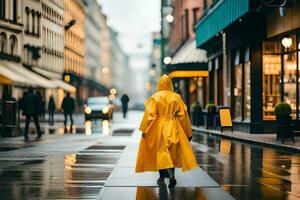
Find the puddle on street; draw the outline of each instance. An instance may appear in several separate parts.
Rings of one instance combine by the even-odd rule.
[[[286,152],[243,143],[210,135],[202,134],[194,134],[194,144],[195,154],[200,167],[207,172],[210,176],[236,199],[250,200],[257,199],[257,200],[264,199],[284,200],[289,199],[300,199],[300,154]]]
[[[22,199],[26,196],[26,199],[96,199],[100,191],[122,153],[124,146],[108,146],[95,145],[77,153],[70,154],[63,156],[49,156],[44,159],[27,160],[11,161],[6,161],[7,167],[0,168],[0,195],[1,199]],[[94,151],[90,152],[91,149],[106,150],[101,152]]]

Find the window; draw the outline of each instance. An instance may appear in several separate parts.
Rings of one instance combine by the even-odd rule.
[[[246,61],[244,65],[244,119],[246,120],[250,120],[251,110],[251,65],[250,61]]]
[[[16,37],[12,35],[10,38],[10,55],[15,56],[17,55],[17,38]]]
[[[263,104],[263,118],[266,120],[272,119],[274,121],[275,117],[273,110],[274,106],[278,103],[282,101],[286,102],[290,104],[292,108],[292,116],[294,120],[300,117],[296,115],[299,113],[298,105],[299,107],[299,97],[297,97],[297,89],[299,81],[297,77],[297,72],[298,68],[297,61],[297,51],[300,51],[297,49],[296,34],[291,36],[287,36],[292,39],[292,44],[289,48],[285,48],[281,45],[281,41],[265,41],[263,44]]]
[[[284,102],[286,102],[290,104],[292,108],[292,114],[293,118],[296,118],[296,86],[297,80],[296,82],[297,76],[297,69],[296,58],[296,54],[294,51],[293,53],[289,53],[284,55],[284,69],[283,82],[284,90],[283,88],[284,94]]]
[[[35,11],[33,10],[31,10],[32,18],[32,34],[35,34]]]
[[[185,23],[184,21],[185,25],[185,39],[188,39],[189,37],[189,10],[187,9],[185,9]]]
[[[235,116],[234,114],[235,119],[237,119],[241,120],[242,118],[242,66],[244,65],[237,63],[235,63],[234,70],[234,102],[235,106],[234,108]]]
[[[17,22],[18,8],[17,10],[18,7],[18,3],[17,5],[18,1],[17,0],[13,0],[13,22]]]
[[[25,32],[29,33],[29,12],[30,12],[28,7],[25,8],[26,18],[26,28]]]
[[[7,37],[5,33],[3,31],[0,35],[0,52],[3,53],[8,53],[6,52],[7,50]]]
[[[193,11],[193,26],[195,26],[197,22],[198,16],[198,14],[199,8],[194,8]]]
[[[0,19],[5,19],[5,1],[7,0],[0,0]]]

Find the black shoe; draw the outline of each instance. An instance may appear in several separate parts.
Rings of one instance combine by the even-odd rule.
[[[168,188],[169,186],[169,188],[173,188],[177,183],[176,179],[174,177],[170,177],[169,182]]]
[[[158,177],[157,184],[160,185],[161,185],[165,183],[164,180],[164,178],[160,177],[159,179]]]

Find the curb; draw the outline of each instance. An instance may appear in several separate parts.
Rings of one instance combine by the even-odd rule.
[[[269,147],[275,149],[292,152],[296,153],[300,153],[300,147],[297,147],[289,145],[273,143],[272,142],[260,141],[253,139],[241,137],[233,134],[224,133],[220,134],[222,133],[219,131],[214,130],[210,130],[199,128],[192,126],[192,130],[195,131],[195,134],[203,133],[210,134],[220,137],[235,140],[241,142],[246,142],[244,143],[252,144],[260,146]]]

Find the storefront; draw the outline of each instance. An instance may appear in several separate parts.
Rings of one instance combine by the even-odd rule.
[[[208,53],[209,85],[209,100],[215,102],[217,105],[230,106],[235,129],[253,133],[275,133],[275,118],[273,110],[275,105],[280,102],[286,102],[290,104],[293,110],[292,115],[294,121],[296,125],[296,129],[299,129],[299,107],[300,109],[299,84],[300,79],[299,75],[300,29],[300,1],[292,1],[286,9],[286,15],[281,17],[278,8],[270,8],[264,7],[257,9],[247,1],[240,4],[234,4],[235,0],[224,0],[217,3],[206,16],[201,19],[196,27],[197,47],[205,49]],[[215,23],[215,27],[210,26]]]
[[[208,72],[206,52],[200,49],[196,49],[196,43],[195,38],[191,38],[178,50],[172,58],[172,62],[168,65],[167,70],[174,83],[174,87],[177,92],[180,93],[188,108],[194,103],[198,101],[202,107],[205,107],[206,103],[208,103],[208,94],[207,96],[208,88]]]

